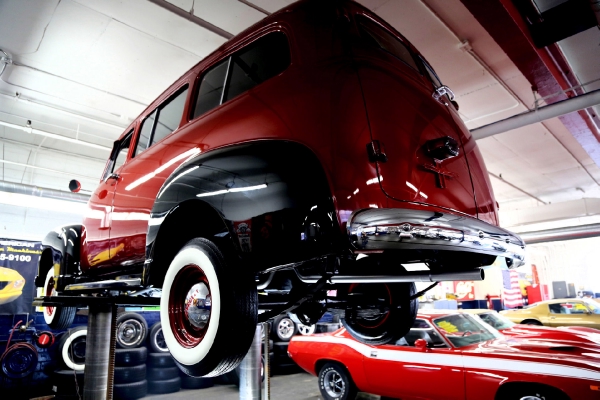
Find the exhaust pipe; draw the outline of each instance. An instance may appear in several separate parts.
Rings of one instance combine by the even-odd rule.
[[[331,283],[389,283],[412,282],[426,282],[449,281],[483,281],[485,276],[483,268],[478,270],[458,272],[447,272],[439,273],[424,271],[412,271],[399,276],[377,275],[335,275],[330,278]],[[300,280],[305,283],[316,283],[322,276],[302,276],[297,270],[296,272]]]

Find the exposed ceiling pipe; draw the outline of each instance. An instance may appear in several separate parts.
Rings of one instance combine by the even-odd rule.
[[[12,59],[9,54],[4,51],[5,50],[0,49],[0,63],[4,64],[1,67],[0,72],[0,76],[2,75],[5,69],[8,64],[12,64]]]
[[[90,196],[82,194],[37,187],[25,184],[0,181],[0,191],[11,193],[15,193],[32,196],[77,202],[85,203],[89,200]]]
[[[196,24],[206,29],[211,32],[216,34],[226,39],[231,39],[234,35],[212,24],[207,21],[196,16],[191,12],[189,12],[170,3],[165,0],[148,0],[152,3],[177,15],[178,16]]]
[[[98,149],[110,152],[111,148],[87,142],[77,139],[71,138],[64,136],[33,128],[29,126],[22,126],[2,121],[0,121],[0,125],[6,126],[14,129],[23,131],[29,133],[48,137],[54,139],[64,141]]]
[[[92,177],[75,173],[73,173],[66,171],[61,171],[53,169],[41,167],[23,163],[18,162],[14,162],[0,159],[0,164],[14,165],[25,168],[41,170],[53,173],[62,175],[66,175],[72,178],[76,177],[84,179],[97,179],[97,177]]]
[[[475,139],[481,139],[532,124],[580,110],[600,104],[600,89],[582,95],[565,100],[525,113],[514,116],[470,131]]]
[[[540,243],[587,238],[600,236],[600,224],[588,224],[590,225],[575,226],[553,229],[520,233],[519,236],[524,240],[527,245]]]

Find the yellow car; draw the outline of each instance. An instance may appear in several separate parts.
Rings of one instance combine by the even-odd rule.
[[[579,326],[600,329],[600,304],[592,300],[586,299],[555,299],[540,302],[527,306],[522,309],[505,310],[500,313],[515,323],[558,327],[559,326]]]
[[[25,284],[25,280],[17,271],[8,268],[0,267],[0,305],[5,304],[11,302],[16,299],[22,294],[22,290]]]

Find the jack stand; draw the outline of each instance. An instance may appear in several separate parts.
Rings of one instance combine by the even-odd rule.
[[[83,398],[85,400],[112,400],[114,368],[115,331],[116,327],[113,322],[116,317],[116,305],[106,304],[102,305],[90,305],[89,309],[86,345],[86,351]]]
[[[262,326],[263,346],[263,350],[264,358],[263,365],[264,383],[262,393],[262,400],[270,400],[270,351],[271,351],[269,343],[270,343],[269,335],[270,329],[270,322],[265,322],[260,324]]]

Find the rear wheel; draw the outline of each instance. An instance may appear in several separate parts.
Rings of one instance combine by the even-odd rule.
[[[351,305],[351,310],[346,312],[346,317],[340,321],[349,333],[356,339],[364,343],[374,345],[393,343],[406,335],[414,323],[418,309],[418,299],[409,299],[416,293],[415,284],[411,283],[397,283],[353,284],[348,287],[348,300]]]
[[[357,393],[357,389],[349,374],[345,368],[338,364],[330,363],[326,363],[321,369],[319,373],[319,388],[322,395],[325,400],[351,400],[355,398]]]
[[[257,322],[257,292],[252,277],[241,268],[237,268],[234,262],[228,261],[215,244],[203,238],[196,238],[187,243],[174,258],[166,272],[160,310],[162,330],[166,344],[173,357],[185,373],[191,376],[217,376],[232,370],[240,363],[250,347]]]
[[[46,324],[53,329],[58,330],[66,329],[70,327],[74,320],[76,312],[76,307],[66,307],[48,306],[43,308],[43,314]],[[47,274],[44,284],[42,296],[54,296],[59,295],[55,289],[54,269],[50,268]]]
[[[521,322],[521,324],[537,326],[542,326],[544,325],[540,322],[536,320],[529,319]]]
[[[569,400],[569,397],[561,391],[550,386],[534,384],[519,383],[517,384],[513,384],[505,387],[501,387],[496,397],[497,399],[516,400]]]

